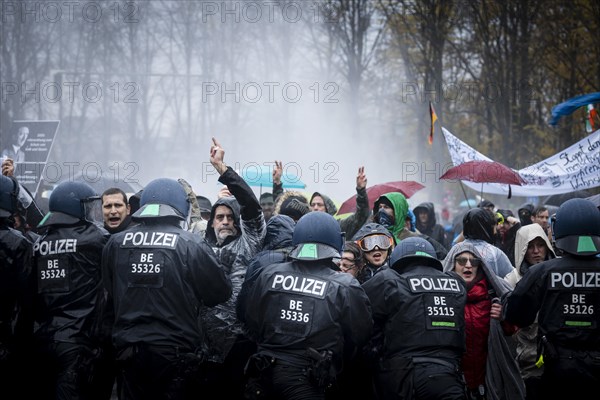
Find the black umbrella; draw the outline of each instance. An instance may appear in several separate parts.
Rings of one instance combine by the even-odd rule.
[[[578,190],[576,191],[559,194],[548,196],[543,202],[544,205],[550,205],[559,206],[566,201],[573,198],[584,198],[588,197],[593,194],[586,190]]]

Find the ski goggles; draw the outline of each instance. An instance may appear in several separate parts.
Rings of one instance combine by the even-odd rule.
[[[374,235],[370,235],[365,237],[361,239],[356,242],[363,251],[368,252],[373,251],[377,247],[382,250],[387,250],[393,246],[393,240],[392,238],[382,234],[376,234]]]

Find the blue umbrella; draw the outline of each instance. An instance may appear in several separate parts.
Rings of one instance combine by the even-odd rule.
[[[591,93],[574,97],[567,100],[553,107],[551,111],[552,113],[552,117],[550,121],[550,125],[557,125],[559,119],[563,116],[569,115],[570,114],[580,107],[595,103],[600,102],[600,92],[594,92],[596,93]]]
[[[462,207],[467,208],[476,207],[477,205],[477,201],[474,199],[466,199],[468,200],[463,200],[459,205],[459,207],[464,208]]]
[[[272,177],[272,167],[265,166],[256,164],[257,165],[248,165],[243,168],[240,174],[249,186],[271,188],[273,184]],[[304,189],[307,185],[301,181],[299,177],[294,174],[288,172],[284,169],[281,181],[282,181],[283,188],[291,188]]]

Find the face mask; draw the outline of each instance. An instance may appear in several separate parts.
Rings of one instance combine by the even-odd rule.
[[[393,226],[393,222],[392,217],[387,214],[383,209],[380,209],[376,215],[378,223],[382,225],[386,228],[389,229]]]

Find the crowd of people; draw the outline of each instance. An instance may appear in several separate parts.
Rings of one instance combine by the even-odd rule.
[[[283,190],[281,161],[274,164],[272,192],[257,197],[245,181],[225,161],[223,146],[214,138],[208,156],[223,186],[214,204],[196,192],[184,179],[157,178],[148,183],[140,192],[130,195],[115,187],[98,194],[84,182],[63,182],[51,192],[46,213],[22,204],[20,192],[27,190],[13,177],[12,159],[4,160],[0,180],[0,371],[3,398],[127,400],[191,399],[211,395],[234,399],[403,399],[526,400],[579,398],[600,389],[600,210],[590,200],[567,200],[551,216],[548,207],[526,204],[514,213],[486,201],[464,212],[454,231],[438,223],[433,202],[424,202],[411,209],[405,196],[396,192],[382,194],[369,206],[365,168],[359,167],[356,180],[356,212],[338,219],[336,204],[325,194]]]

